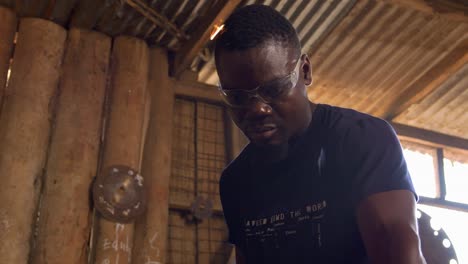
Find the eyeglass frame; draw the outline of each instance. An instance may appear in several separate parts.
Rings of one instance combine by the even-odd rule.
[[[249,102],[251,98],[257,98],[263,102],[267,104],[269,104],[273,103],[274,99],[272,100],[267,100],[261,96],[258,92],[261,88],[267,84],[272,83],[276,81],[281,80],[288,78],[289,78],[294,75],[297,75],[293,85],[289,88],[288,93],[296,86],[299,80],[299,73],[297,73],[297,69],[300,64],[299,62],[302,61],[302,55],[300,55],[296,62],[294,69],[291,72],[284,76],[267,82],[263,84],[259,85],[253,89],[250,90],[236,89],[227,90],[223,89],[221,83],[218,83],[218,90],[220,93],[223,100],[229,107],[236,108],[241,108],[246,107],[250,104],[248,103],[244,105],[234,105],[229,102],[227,98],[227,96],[228,96],[226,92],[233,91],[240,91],[244,92],[249,95]]]

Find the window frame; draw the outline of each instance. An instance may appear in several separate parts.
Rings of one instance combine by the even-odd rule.
[[[444,164],[444,149],[453,149],[457,151],[465,152],[460,149],[456,149],[439,145],[423,142],[417,139],[399,136],[402,148],[405,148],[405,144],[417,145],[425,149],[432,149],[435,151],[429,151],[425,153],[433,156],[434,166],[435,170],[436,184],[436,198],[434,198],[423,196],[419,196],[419,203],[422,204],[432,206],[459,211],[468,212],[468,203],[463,203],[451,201],[446,199],[447,193],[446,179],[445,175]]]

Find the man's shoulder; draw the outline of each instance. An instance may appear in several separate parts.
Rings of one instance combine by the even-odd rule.
[[[334,106],[322,104],[320,106],[323,110],[322,119],[322,123],[332,128],[344,128],[352,126],[358,124],[369,123],[373,123],[371,122],[382,124],[387,123],[383,119],[352,109]]]
[[[324,105],[322,111],[320,123],[323,131],[325,146],[329,154],[334,153],[339,156],[346,155],[343,153],[357,153],[366,152],[377,145],[384,147],[392,145],[399,145],[398,139],[394,130],[388,122],[382,119],[355,110],[332,106]]]
[[[328,112],[335,112],[330,114],[330,120],[334,120],[334,124],[331,125],[331,130],[328,142],[331,150],[335,150],[335,154],[345,162],[351,162],[364,159],[370,155],[376,156],[391,150],[396,153],[400,153],[401,146],[396,133],[392,126],[385,120],[363,113],[354,110],[335,107],[331,107]],[[396,159],[399,159],[400,155],[395,154]]]
[[[335,137],[342,137],[351,134],[367,132],[365,133],[388,131],[393,132],[391,125],[386,121],[377,117],[351,109],[327,105],[321,105],[323,112],[321,120],[321,125],[325,127],[328,135]]]
[[[224,169],[221,176],[220,182],[221,186],[227,183],[231,184],[235,181],[239,181],[241,180],[241,176],[245,174],[248,169],[249,163],[248,152],[249,154],[249,145],[247,145],[236,158],[233,159]]]

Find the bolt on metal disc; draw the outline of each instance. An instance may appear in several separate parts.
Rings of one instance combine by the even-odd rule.
[[[196,198],[191,205],[191,211],[194,217],[199,220],[207,219],[211,217],[212,216],[213,208],[213,203],[209,198],[205,198],[202,196],[197,196]]]
[[[143,177],[135,170],[127,166],[120,165],[116,165],[107,168],[102,171],[101,175],[98,176],[93,187],[93,199],[96,208],[103,217],[111,221],[125,223],[130,222],[143,213],[146,205],[146,199]]]

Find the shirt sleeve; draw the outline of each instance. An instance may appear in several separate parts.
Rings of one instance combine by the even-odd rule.
[[[343,152],[348,162],[346,168],[350,169],[346,173],[353,177],[351,182],[352,192],[352,201],[355,206],[366,197],[377,193],[395,190],[408,190],[414,193],[416,201],[418,199],[409,174],[400,143],[393,128],[386,121],[376,118],[371,117],[357,121],[348,131],[344,137],[343,148]]]
[[[229,183],[228,176],[224,172],[220,179],[220,183],[219,185],[221,202],[222,204],[224,217],[229,231],[228,235],[228,239],[229,243],[237,245],[239,240],[238,239],[239,229],[238,222],[239,215],[236,211],[235,206],[236,204],[231,190],[235,187]]]

